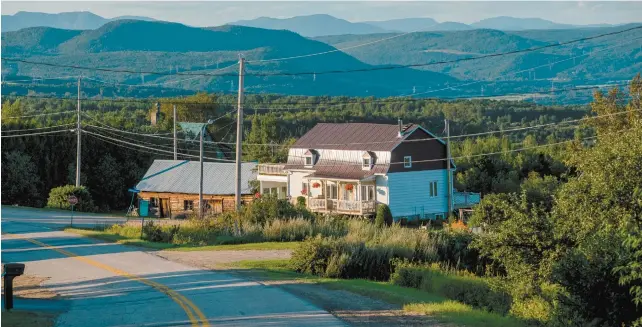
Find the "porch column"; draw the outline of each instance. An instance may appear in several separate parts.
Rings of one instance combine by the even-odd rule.
[[[259,181],[260,184],[259,189],[259,194],[263,195],[263,186],[262,181]]]
[[[363,197],[361,189],[361,183],[359,179],[357,185],[357,190],[355,193],[355,197],[357,200],[359,204],[359,206],[360,214],[363,215],[363,204],[362,197]]]
[[[327,183],[325,180],[321,180],[322,187],[322,191],[324,195],[325,208],[324,208],[326,212],[328,210],[327,195],[328,192],[327,187]]]

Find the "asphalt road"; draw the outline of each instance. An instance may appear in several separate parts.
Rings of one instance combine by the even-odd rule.
[[[61,213],[3,206],[1,214],[2,228],[2,262],[20,262],[26,264],[26,274],[49,277],[44,285],[61,295],[67,309],[58,319],[56,326],[74,327],[103,326],[344,326],[342,322],[332,315],[308,302],[278,288],[239,278],[235,275],[223,272],[203,270],[167,260],[136,248],[91,240],[74,234],[66,233],[56,229],[68,224],[69,217]],[[90,224],[115,219],[83,214],[83,223]]]

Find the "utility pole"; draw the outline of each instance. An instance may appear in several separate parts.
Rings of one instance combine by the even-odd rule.
[[[81,79],[79,76],[78,80],[78,84],[77,107],[77,144],[76,177],[76,181],[75,186],[80,188],[81,180],[81,123],[81,116],[80,118],[81,110],[81,104],[80,100],[81,96]]]
[[[203,197],[203,167],[204,169],[203,159],[204,145],[203,147],[204,139],[204,132],[206,128],[207,125],[204,125],[201,129],[200,138],[200,142],[199,161],[200,167],[199,190],[199,218],[202,219],[203,217],[204,212]]]
[[[450,140],[450,135],[449,122],[446,118],[445,122],[445,126],[447,138],[446,137],[447,155],[447,174],[448,182],[447,180],[448,200],[448,215],[449,217],[452,213],[453,208],[452,203],[452,197],[453,193],[452,182],[451,161]]]
[[[173,135],[174,155],[174,160],[177,160],[177,131],[176,127],[177,119],[176,105],[174,103],[173,108]]]
[[[239,65],[239,85],[238,92],[237,125],[236,152],[236,177],[235,200],[236,206],[238,211],[240,209],[241,201],[241,160],[242,154],[243,112],[243,108],[244,76],[244,58],[240,56]]]

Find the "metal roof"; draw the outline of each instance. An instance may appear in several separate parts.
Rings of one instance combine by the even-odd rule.
[[[141,191],[167,193],[176,193],[199,194],[200,165],[198,161],[164,160],[155,160],[141,181],[136,185],[136,189]],[[203,173],[204,179],[203,194],[210,195],[228,195],[235,194],[235,163],[204,162]],[[250,194],[251,192],[249,181],[256,179],[256,163],[242,163],[241,168],[241,194]]]
[[[409,135],[419,125],[411,124],[402,126],[403,137],[399,137],[399,126],[391,124],[357,123],[319,123],[295,142],[291,147],[296,148],[321,149],[352,150],[377,151],[391,151]]]

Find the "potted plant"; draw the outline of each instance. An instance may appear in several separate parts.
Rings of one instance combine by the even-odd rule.
[[[302,189],[301,194],[303,195],[307,195],[307,189]]]
[[[322,185],[320,183],[316,182],[312,184],[312,187],[314,188],[318,188]]]
[[[348,191],[352,191],[354,189],[354,185],[352,184],[346,184],[345,186],[345,190]]]

